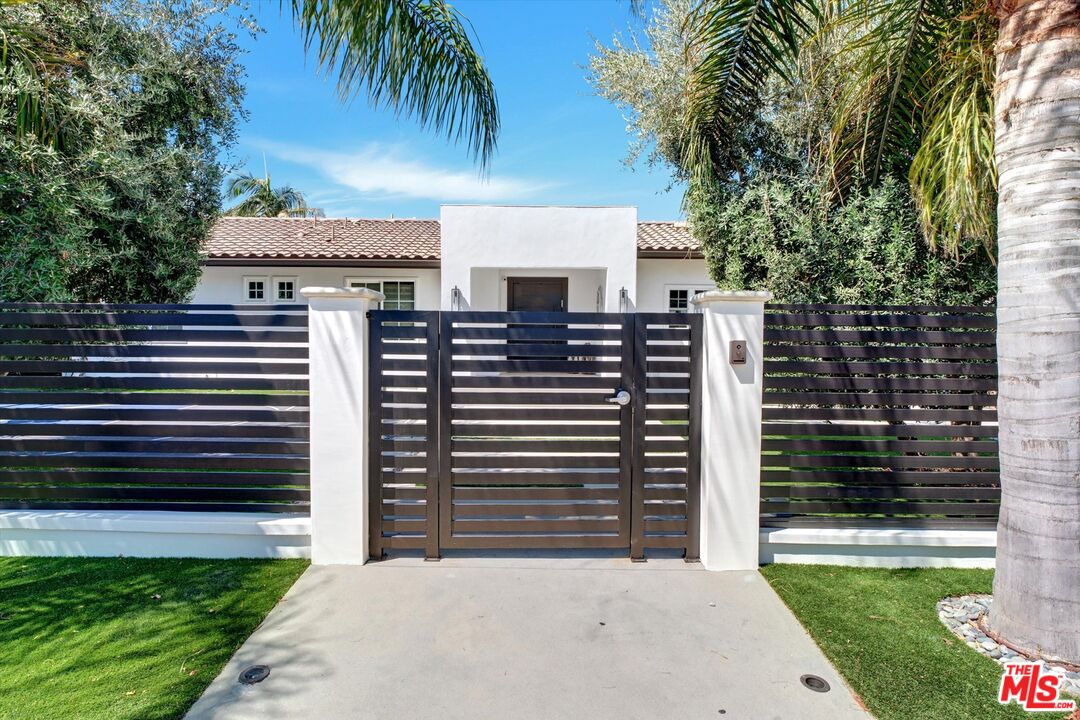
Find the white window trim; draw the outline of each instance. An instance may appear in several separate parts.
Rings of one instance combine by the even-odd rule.
[[[672,312],[670,305],[670,292],[673,290],[686,290],[688,294],[687,299],[688,305],[687,312],[692,311],[689,302],[696,294],[717,289],[715,285],[673,283],[664,285],[662,301],[662,305],[666,310],[666,312]]]
[[[243,276],[242,281],[242,300],[243,304],[268,304],[272,286],[269,277],[265,276]],[[249,282],[254,281],[263,281],[263,299],[251,299],[249,295]]]
[[[419,285],[418,276],[383,276],[379,277],[361,276],[346,276],[343,280],[343,286],[347,288],[352,286],[353,283],[379,283],[380,293],[384,283],[389,282],[411,282],[414,286],[414,308],[417,303],[416,296],[416,291]],[[381,301],[378,308],[382,308]]]
[[[298,286],[298,278],[295,276],[273,276],[271,283],[271,287],[273,294],[273,302],[283,304],[294,304],[298,302],[299,287]],[[278,296],[278,283],[283,281],[291,281],[293,286],[293,297],[288,300],[281,300]]]
[[[351,287],[353,283],[379,283],[380,287],[383,282],[392,278],[378,277],[350,276],[346,276],[344,279],[344,287]]]

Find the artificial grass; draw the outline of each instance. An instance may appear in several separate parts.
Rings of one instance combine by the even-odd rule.
[[[1027,713],[1015,704],[999,705],[996,699],[1002,670],[996,662],[975,652],[947,630],[936,615],[936,603],[944,596],[991,592],[993,570],[932,569],[874,569],[811,565],[777,565],[762,567],[762,573],[878,720],[990,720],[1039,716],[1040,720],[1067,717],[1066,713]]]
[[[0,558],[0,717],[4,720],[75,718],[82,720],[149,720],[181,717],[306,567],[307,560],[222,560],[95,558]]]

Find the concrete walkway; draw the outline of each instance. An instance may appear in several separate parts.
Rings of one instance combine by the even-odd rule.
[[[695,718],[837,720],[869,718],[793,616],[757,572],[710,573],[677,560],[655,560],[635,566],[624,559],[461,558],[432,563],[403,558],[359,567],[311,567],[232,659],[189,713],[188,719],[408,720],[412,718],[490,720],[691,720]],[[236,681],[241,669],[254,664],[270,665],[272,674],[260,684],[245,687]],[[829,693],[815,693],[801,686],[799,679],[805,672],[821,675],[833,686]]]

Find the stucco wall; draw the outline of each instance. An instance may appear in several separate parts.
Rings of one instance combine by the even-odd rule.
[[[480,307],[491,300],[490,276],[474,272],[474,268],[490,268],[512,276],[514,269],[558,268],[564,271],[582,269],[606,272],[605,310],[618,311],[620,288],[627,288],[632,302],[637,284],[636,207],[576,207],[464,206],[442,206],[441,213],[442,270],[440,300],[443,309],[450,309],[452,290],[455,286],[460,289],[467,309],[502,309],[497,307]],[[474,277],[490,281],[474,292],[472,284]],[[552,271],[551,275],[569,275]],[[595,309],[594,298],[589,305]],[[595,287],[588,292],[595,295]]]
[[[571,270],[555,268],[516,269],[474,268],[471,274],[471,289],[472,295],[470,305],[472,310],[507,310],[507,277],[567,277],[568,310],[574,312],[597,312],[597,290],[605,286],[606,270]]]
[[[707,289],[715,289],[715,283],[709,278],[705,261],[701,259],[639,259],[637,277],[637,309],[644,312],[667,312],[667,288],[672,287],[685,287]]]
[[[416,282],[417,310],[440,309],[440,270],[425,268],[348,268],[229,266],[209,266],[205,268],[192,302],[216,304],[245,304],[243,280],[244,276],[297,277],[297,287],[312,286],[342,286],[346,278],[359,277],[367,279],[410,279]],[[607,273],[604,269],[582,270],[567,270],[563,265],[550,268],[481,268],[470,272],[474,309],[505,309],[506,297],[505,276],[565,276],[569,278],[569,310],[594,312],[597,286],[605,286],[606,311],[618,312],[618,286],[614,288],[613,299]],[[702,260],[638,259],[636,281],[627,288],[637,300],[637,309],[648,312],[666,312],[667,288],[673,286],[713,287]],[[297,292],[297,303],[306,302]]]
[[[416,284],[416,310],[439,310],[439,270],[430,268],[344,267],[322,267],[206,266],[193,298],[193,303],[224,304],[246,304],[243,280],[244,276],[287,277],[297,277],[296,303],[306,305],[306,300],[299,294],[299,288],[307,286],[321,286],[342,287],[346,278],[362,278],[368,280],[384,280],[388,279],[413,280]]]

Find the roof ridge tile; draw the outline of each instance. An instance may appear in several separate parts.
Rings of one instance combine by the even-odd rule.
[[[336,257],[351,259],[400,259],[437,261],[440,257],[440,222],[436,219],[402,218],[270,218],[223,216],[213,227],[202,252],[210,258],[259,258],[332,259]],[[684,221],[639,221],[636,243],[639,251],[660,252],[695,252],[699,247]],[[284,221],[309,222],[299,228]],[[327,250],[328,243],[333,243],[333,250]]]

